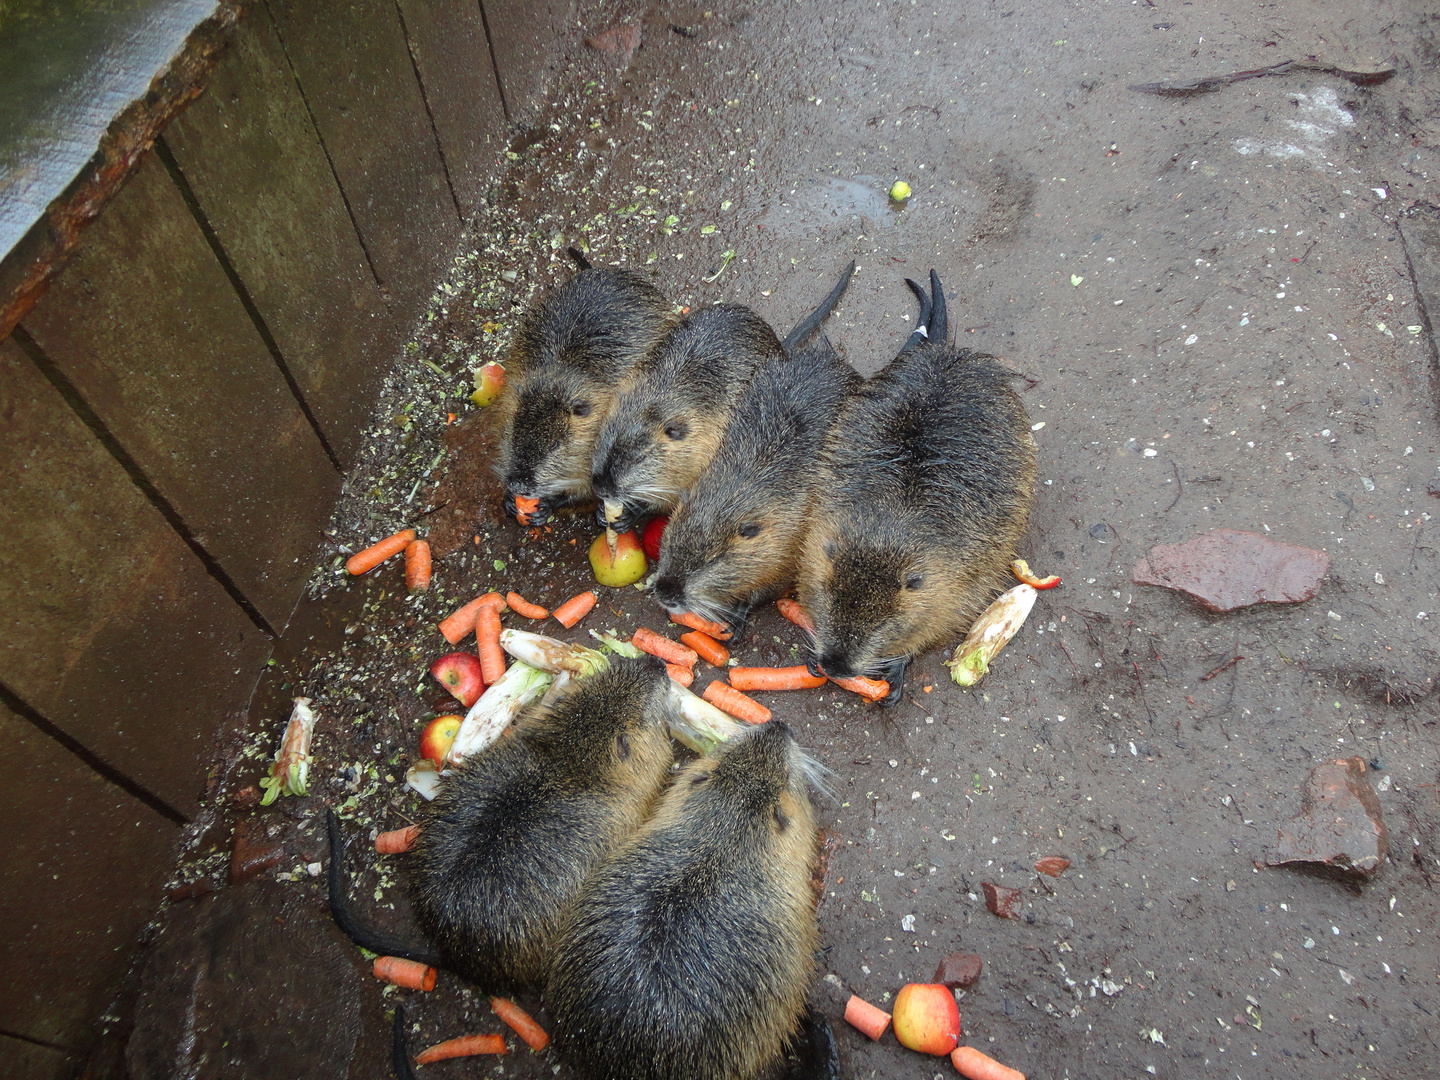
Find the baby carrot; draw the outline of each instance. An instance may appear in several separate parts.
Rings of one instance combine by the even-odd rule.
[[[671,663],[692,668],[698,659],[698,655],[695,650],[670,640],[644,627],[639,627],[632,636],[631,643],[638,648]]]
[[[862,676],[842,679],[831,678],[830,681],[845,689],[858,694],[870,701],[875,702],[879,701],[886,697],[891,690],[887,681],[867,678]]]
[[[824,676],[812,676],[806,667],[802,665],[785,668],[749,667],[737,667],[729,669],[728,674],[732,686],[741,691],[764,690],[789,690],[815,688],[824,685],[827,680]]]
[[[533,604],[526,600],[513,590],[506,595],[506,601],[509,607],[518,614],[526,618],[538,620],[547,618],[550,613],[547,609],[539,605]]]
[[[815,625],[806,611],[796,600],[789,598],[783,598],[777,601],[777,608],[783,617],[800,627],[813,636],[815,632]]]
[[[1010,1067],[1003,1065],[974,1048],[967,1046],[958,1046],[951,1053],[952,1063],[959,1072],[970,1080],[1025,1080],[1024,1074]]]
[[[489,1001],[494,1012],[523,1039],[533,1050],[543,1051],[549,1043],[550,1038],[543,1028],[518,1005],[504,998],[492,997]]]
[[[586,591],[574,597],[552,610],[551,616],[567,628],[571,628],[583,618],[596,604],[599,597],[592,591]]]
[[[680,640],[710,664],[717,667],[724,667],[729,659],[729,651],[721,644],[708,634],[698,631],[692,631],[681,635]]]
[[[414,843],[420,832],[421,827],[417,825],[412,825],[405,828],[384,832],[377,835],[375,842],[375,851],[380,854],[396,854],[408,851]]]
[[[531,525],[530,516],[538,510],[539,504],[539,499],[516,496],[515,501],[517,522],[523,526]]]
[[[732,635],[729,628],[723,624],[706,620],[693,613],[687,612],[679,614],[669,614],[671,622],[705,633],[720,641],[729,641]]]
[[[884,1033],[892,1019],[890,1014],[852,994],[846,1006],[844,1017],[846,1021],[873,1040],[878,1041]]]
[[[702,697],[723,711],[738,719],[754,724],[766,723],[771,717],[771,711],[762,705],[719,680],[714,680],[704,690]]]
[[[693,669],[680,665],[666,662],[666,667],[669,677],[683,686],[688,688],[693,683],[694,677]]]
[[[376,567],[389,558],[404,551],[409,544],[416,539],[415,529],[407,529],[396,533],[377,543],[366,548],[350,557],[344,565],[351,575],[361,575]]]
[[[494,605],[497,612],[503,610],[506,605],[504,597],[497,592],[490,592],[479,597],[466,604],[439,623],[438,628],[449,644],[455,645],[475,629],[478,610],[484,605]]]
[[[464,1036],[433,1045],[415,1056],[416,1065],[425,1065],[442,1060],[486,1054],[503,1054],[507,1053],[503,1034],[496,1033]]]
[[[435,968],[416,961],[390,956],[380,956],[375,959],[373,969],[375,977],[388,982],[415,990],[432,991],[436,985],[437,973]]]
[[[412,593],[427,591],[431,580],[432,564],[430,546],[426,540],[413,540],[405,547],[405,567],[407,590]]]
[[[476,626],[477,654],[481,662],[483,678],[487,686],[493,685],[504,675],[506,665],[504,652],[500,644],[501,623],[498,611],[493,605],[483,605],[477,613]]]

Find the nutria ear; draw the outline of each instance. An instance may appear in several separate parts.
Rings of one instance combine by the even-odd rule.
[[[833,539],[826,542],[824,546],[824,553],[826,557],[832,560],[836,557],[837,545]]]

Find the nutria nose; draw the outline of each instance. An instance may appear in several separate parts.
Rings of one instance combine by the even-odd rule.
[[[669,577],[661,577],[654,586],[654,597],[663,606],[679,605],[683,602],[684,594],[683,584],[675,578]]]
[[[812,675],[823,676],[836,679],[853,677],[858,673],[854,671],[846,658],[833,652],[825,652],[806,665]]]

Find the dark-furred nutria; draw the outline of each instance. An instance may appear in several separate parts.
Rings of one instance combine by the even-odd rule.
[[[614,659],[611,668],[577,680],[552,707],[527,710],[509,733],[449,776],[428,809],[411,856],[411,884],[417,918],[449,967],[489,991],[504,991],[542,984],[549,967],[556,927],[594,866],[642,824],[667,780],[673,754],[666,727],[667,678],[663,663],[644,657],[633,661]]]
[[[651,820],[594,871],[560,933],[545,999],[555,1020],[555,1045],[562,1060],[587,1080],[751,1080],[778,1066],[799,1030],[814,970],[818,935],[810,876],[818,842],[807,786],[817,769],[782,722],[772,721],[725,744],[681,771]]]
[[[753,311],[738,304],[718,304],[687,315],[633,367],[596,441],[590,481],[600,522],[625,532],[646,514],[669,512],[713,458],[736,400],[758,367],[788,356],[787,350],[805,339],[819,326],[844,292],[854,268],[853,262],[825,300],[781,342],[767,322]]]
[[[822,457],[797,579],[797,596],[817,626],[811,669],[834,677],[873,676],[890,682],[889,704],[898,700],[910,657],[964,630],[1010,578],[1009,565],[1026,528],[1036,473],[1036,453],[1025,408],[1009,384],[1014,375],[992,357],[948,344],[943,288],[932,270],[929,302],[920,286],[910,283],[922,299],[921,323],[894,361],[858,389],[843,407]]]
[[[516,496],[538,500],[539,506],[528,518],[529,525],[543,524],[560,504],[589,501],[591,456],[597,435],[614,402],[617,385],[634,364],[673,324],[672,305],[646,279],[625,270],[592,267],[578,251],[569,249],[580,270],[574,277],[545,295],[523,315],[506,361],[506,384],[498,405],[503,432],[496,468],[506,488],[506,512],[514,517]]]
[[[691,611],[740,633],[754,605],[777,597],[792,584],[819,452],[845,399],[863,380],[839,357],[821,331],[815,344],[765,362],[739,397],[712,461],[678,501],[662,536],[654,597],[672,613]]]

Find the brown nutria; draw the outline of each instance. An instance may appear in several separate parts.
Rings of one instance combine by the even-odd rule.
[[[853,272],[853,263],[823,302],[781,342],[768,324],[752,310],[737,304],[719,304],[688,314],[632,368],[614,408],[596,441],[590,480],[600,522],[625,532],[646,514],[668,512],[714,457],[734,404],[757,368],[788,356],[788,351],[810,336],[837,303]]]
[[[544,524],[559,505],[589,501],[591,448],[614,402],[616,387],[633,365],[673,323],[672,306],[651,283],[631,271],[592,267],[580,252],[569,249],[580,270],[574,277],[541,297],[522,317],[506,361],[506,385],[498,404],[499,421],[504,426],[496,468],[506,488],[506,512],[514,517],[516,496],[538,500],[540,506],[527,518],[530,525]]]
[[[797,581],[797,596],[816,624],[812,670],[835,677],[874,676],[890,682],[889,704],[898,700],[909,658],[966,628],[1010,578],[1009,565],[1026,528],[1036,474],[1036,453],[1025,408],[1008,383],[1015,376],[992,357],[948,344],[943,290],[933,270],[929,302],[920,286],[909,283],[922,298],[921,323],[894,361],[850,396],[822,456]]]
[[[427,811],[411,857],[411,885],[417,919],[450,968],[490,991],[541,985],[549,966],[555,928],[594,865],[642,824],[667,780],[674,753],[667,733],[667,678],[663,663],[644,657],[633,661],[615,659],[607,670],[575,680],[552,707],[528,709],[505,737],[470,758],[444,784]]]
[[[586,1080],[752,1080],[780,1064],[800,1028],[813,975],[818,934],[810,875],[817,848],[816,826],[807,788],[818,770],[781,721],[771,721],[724,744],[681,771],[650,821],[595,869],[560,932],[546,996],[560,1058]]]
[[[821,332],[816,344],[764,362],[739,398],[712,460],[676,505],[662,535],[654,597],[672,613],[691,611],[740,633],[753,606],[781,595],[793,582],[819,452],[846,398],[863,380],[836,352]]]

